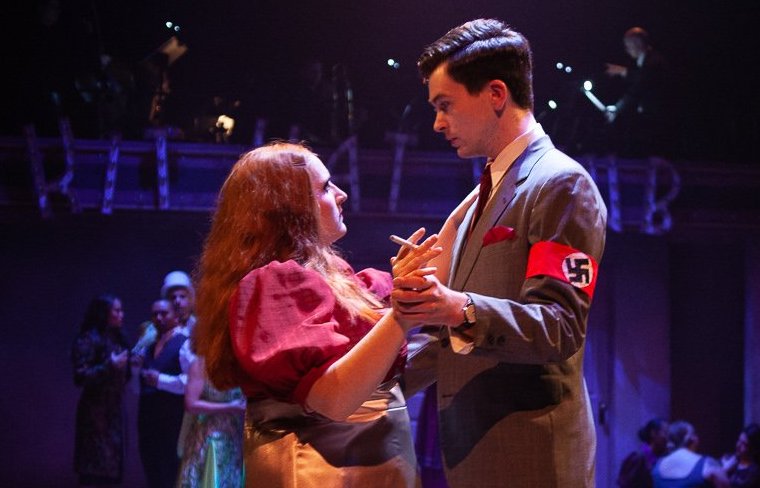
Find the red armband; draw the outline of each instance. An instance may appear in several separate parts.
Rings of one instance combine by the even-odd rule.
[[[549,276],[558,279],[584,291],[592,299],[597,279],[598,267],[596,260],[589,255],[568,246],[548,241],[541,241],[532,246],[529,254],[526,274],[526,278],[542,275]]]

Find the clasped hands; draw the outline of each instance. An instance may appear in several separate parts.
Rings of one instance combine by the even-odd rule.
[[[428,265],[430,261],[441,254],[443,249],[437,245],[439,235],[433,234],[414,247],[402,246],[396,256],[391,259],[393,279],[393,289],[391,295],[391,302],[395,319],[406,329],[426,324],[455,327],[461,324],[463,320],[462,309],[467,300],[466,294],[452,290],[440,282],[435,275],[437,267]],[[425,228],[420,228],[407,239],[415,245],[425,235]]]

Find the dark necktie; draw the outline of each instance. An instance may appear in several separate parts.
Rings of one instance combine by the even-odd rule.
[[[486,205],[487,204],[492,187],[492,181],[490,168],[493,161],[489,161],[486,165],[482,173],[480,180],[480,186],[476,209],[472,221],[470,228],[470,232],[472,231],[480,218]]]

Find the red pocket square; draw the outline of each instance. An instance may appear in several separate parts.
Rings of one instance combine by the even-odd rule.
[[[483,238],[483,247],[506,240],[513,240],[517,237],[515,229],[510,227],[504,226],[495,226],[486,233]]]

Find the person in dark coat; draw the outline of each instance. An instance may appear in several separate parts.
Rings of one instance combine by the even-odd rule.
[[[73,345],[71,355],[74,371],[74,382],[82,391],[76,414],[74,465],[81,486],[117,485],[122,482],[125,445],[125,422],[123,400],[124,388],[130,376],[128,344],[122,330],[123,314],[121,301],[113,295],[105,294],[92,299]]]
[[[662,54],[653,47],[648,32],[640,27],[632,27],[625,32],[623,39],[625,50],[632,62],[627,66],[607,63],[606,72],[608,76],[618,76],[624,79],[626,88],[622,97],[613,105],[609,107],[606,116],[608,121],[613,124],[612,131],[616,152],[624,157],[668,156],[672,150],[673,128],[672,122],[675,116],[673,112],[671,77],[669,63]]]

